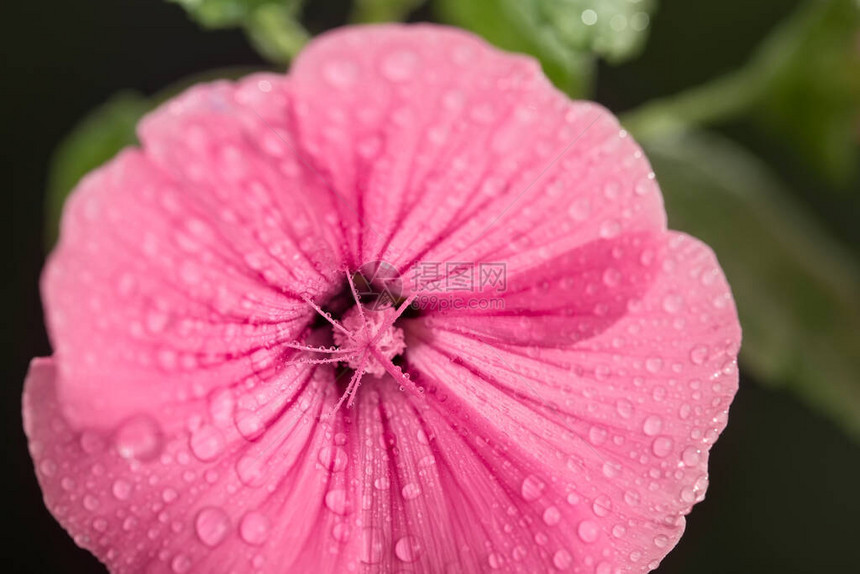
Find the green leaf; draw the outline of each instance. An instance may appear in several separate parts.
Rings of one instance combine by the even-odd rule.
[[[365,23],[395,21],[401,21],[413,11],[427,0],[355,0],[351,20],[360,23]]]
[[[756,117],[783,138],[804,159],[833,183],[845,184],[855,176],[859,165],[858,144],[860,140],[860,4],[853,0],[828,0],[809,3],[777,30],[760,49],[752,67],[763,77],[770,77],[768,89],[756,110]]]
[[[56,241],[60,216],[65,199],[78,182],[85,174],[107,161],[123,148],[137,142],[135,131],[136,123],[144,113],[150,109],[149,101],[140,95],[132,92],[123,92],[114,96],[103,105],[88,115],[67,135],[54,152],[49,168],[46,207],[47,220],[45,228],[47,248]]]
[[[289,62],[301,49],[310,37],[299,21],[300,11],[303,0],[169,0],[181,5],[198,24],[209,29],[236,27],[243,28],[257,51],[271,62],[282,64]]]
[[[536,6],[537,18],[567,49],[579,52],[591,52],[602,56],[612,63],[618,63],[638,55],[645,43],[651,15],[656,7],[656,2],[652,0],[531,0]],[[506,0],[510,3],[522,4],[516,0]]]
[[[860,32],[860,5],[854,0],[815,0],[809,2],[768,36],[749,62],[741,69],[676,95],[652,101],[625,115],[622,122],[637,137],[661,137],[746,116],[776,133],[797,155],[837,186],[846,186],[856,177],[860,161]]]
[[[502,49],[531,55],[539,60],[547,77],[560,89],[573,97],[587,97],[592,91],[593,60],[589,54],[567,49],[547,26],[542,26],[537,22],[535,14],[537,5],[535,0],[522,0],[521,4],[507,0],[439,0],[435,5],[441,20],[467,29],[481,36]]]
[[[741,361],[756,377],[773,384],[783,384],[841,425],[856,439],[860,439],[860,274],[856,261],[800,206],[788,201],[790,196],[762,162],[726,140],[691,131],[680,138],[663,138],[644,142],[664,195],[671,227],[691,233],[708,243],[716,252],[734,292],[744,332]]]

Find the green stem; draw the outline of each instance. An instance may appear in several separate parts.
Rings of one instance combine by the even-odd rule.
[[[643,140],[678,134],[696,127],[710,125],[736,117],[749,109],[756,102],[766,84],[750,75],[751,68],[745,68],[698,87],[693,88],[680,94],[656,100],[621,116],[621,124],[636,137]]]

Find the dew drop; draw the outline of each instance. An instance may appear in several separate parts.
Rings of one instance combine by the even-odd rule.
[[[645,367],[647,371],[653,374],[657,373],[662,369],[663,365],[663,360],[658,357],[652,357],[645,360]]]
[[[182,574],[189,571],[192,564],[190,559],[187,555],[183,554],[177,554],[171,562],[171,568],[175,574]]]
[[[619,222],[615,220],[607,220],[602,223],[599,229],[599,233],[602,238],[607,239],[612,238],[618,235],[621,230],[621,226]]]
[[[614,268],[609,268],[604,271],[603,276],[603,281],[606,286],[611,287],[616,287],[620,284],[622,276],[621,272]]]
[[[404,536],[397,541],[395,545],[395,555],[400,561],[411,563],[418,559],[421,551],[421,546],[419,540],[414,536]]]
[[[212,547],[216,546],[223,541],[229,531],[230,527],[229,517],[223,509],[216,507],[205,507],[197,515],[195,522],[195,530],[198,537],[203,544]]]
[[[582,198],[573,202],[569,208],[568,213],[571,218],[575,221],[584,221],[590,215],[591,209],[590,203],[588,199]]]
[[[119,427],[114,438],[115,447],[120,456],[126,459],[135,459],[141,461],[149,461],[157,457],[163,446],[163,437],[160,427],[156,421],[149,416],[141,415],[128,420]]]
[[[404,50],[392,53],[385,57],[382,66],[382,73],[388,79],[395,82],[401,82],[410,79],[414,74],[418,66],[418,56],[413,52]]]
[[[584,520],[578,525],[577,532],[578,535],[581,540],[586,543],[593,543],[599,538],[599,527],[595,522],[588,520]]]
[[[326,63],[323,67],[322,73],[324,78],[328,83],[337,88],[345,88],[354,84],[358,76],[358,68],[356,64],[347,60],[337,60]]]
[[[380,529],[368,528],[363,531],[361,550],[361,554],[360,558],[363,563],[368,564],[377,564],[383,559],[383,537]]]
[[[236,414],[235,420],[237,429],[244,438],[251,441],[262,435],[265,426],[261,418],[254,412],[247,410],[239,410]]]
[[[521,487],[521,494],[524,500],[529,501],[534,501],[541,497],[546,485],[541,479],[534,475],[529,475],[524,480]]]
[[[634,408],[632,403],[626,399],[619,399],[616,404],[617,411],[620,416],[625,419],[628,419],[632,416]]]
[[[595,445],[599,445],[604,443],[608,435],[608,431],[605,429],[596,426],[592,426],[589,430],[588,435],[588,439],[591,444]]]
[[[489,554],[487,559],[489,564],[490,568],[496,570],[501,568],[504,564],[504,558],[500,553],[493,553]]]
[[[663,458],[667,456],[671,453],[673,445],[673,441],[671,438],[664,436],[658,436],[652,443],[652,451],[654,455],[660,458]]]
[[[345,515],[347,512],[347,502],[346,491],[342,489],[337,489],[327,492],[324,500],[326,508],[327,508],[332,512],[339,515]]]
[[[611,509],[612,503],[608,496],[604,495],[599,495],[594,501],[592,505],[592,509],[595,515],[600,517],[604,517],[608,515]]]
[[[419,485],[415,483],[409,483],[404,486],[401,491],[402,497],[406,500],[412,500],[418,497],[421,493],[421,489]]]
[[[560,522],[561,518],[561,514],[558,508],[554,506],[550,506],[544,511],[543,515],[543,519],[544,523],[548,526],[552,526],[556,525]]]
[[[378,490],[388,490],[390,487],[390,481],[388,477],[380,477],[374,480],[374,487]]]
[[[553,556],[553,564],[557,569],[561,570],[565,570],[569,568],[573,561],[571,554],[565,549],[559,549]]]
[[[127,500],[130,496],[132,487],[130,483],[122,479],[117,479],[113,484],[111,490],[114,497],[118,500]]]
[[[708,352],[709,350],[707,346],[703,345],[697,345],[691,349],[690,354],[690,359],[694,364],[699,365],[703,364],[707,358]]]
[[[346,452],[343,448],[335,446],[327,446],[320,449],[318,457],[320,463],[325,468],[333,472],[341,472],[346,468],[348,461],[348,457]]]
[[[202,427],[192,434],[190,438],[189,445],[192,452],[200,461],[209,461],[217,457],[223,451],[225,444],[225,439],[222,432],[214,426],[208,425]]]
[[[240,538],[250,545],[262,545],[268,537],[269,533],[269,520],[262,514],[255,511],[251,511],[244,515],[240,522],[239,529]]]
[[[658,434],[662,429],[663,423],[662,417],[655,415],[650,415],[644,420],[643,425],[643,432],[648,436],[654,436]]]
[[[685,466],[692,467],[698,465],[700,461],[700,451],[696,448],[691,446],[684,449],[682,453],[682,461]]]

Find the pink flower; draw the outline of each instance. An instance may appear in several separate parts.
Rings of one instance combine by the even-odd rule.
[[[469,34],[433,26],[344,28],[312,42],[287,76],[266,74],[194,87],[145,118],[139,128],[142,148],[128,150],[83,180],[66,207],[60,240],[41,283],[54,356],[33,361],[24,392],[25,427],[48,509],[75,539],[115,572],[285,573],[368,572],[644,572],[654,568],[681,537],[686,515],[706,490],[708,450],[722,430],[737,383],[738,321],[728,286],[711,251],[697,240],[667,230],[661,196],[646,158],[609,112],[594,104],[569,101],[548,83],[533,60],[497,51]]]

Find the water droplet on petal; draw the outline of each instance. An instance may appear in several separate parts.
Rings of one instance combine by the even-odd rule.
[[[383,544],[383,536],[381,530],[374,528],[366,528],[362,534],[362,539],[360,559],[364,564],[377,564],[382,560],[384,547]]]
[[[195,522],[195,530],[199,539],[206,545],[212,547],[216,546],[223,541],[229,531],[230,527],[229,517],[223,509],[216,507],[208,507],[202,509],[197,515]]]
[[[175,574],[183,574],[191,569],[192,564],[190,559],[187,555],[179,554],[175,556],[171,562],[171,568]]]
[[[407,500],[411,500],[417,498],[421,493],[421,489],[419,485],[415,483],[409,483],[404,486],[401,491],[403,498]]]
[[[569,568],[573,561],[571,554],[565,549],[559,549],[553,556],[553,564],[556,568],[560,570],[564,570]]]
[[[255,511],[251,511],[244,515],[240,522],[239,529],[240,537],[247,543],[253,545],[260,545],[264,543],[268,537],[269,533],[269,520],[262,514]]]
[[[524,500],[529,501],[537,500],[542,494],[545,488],[545,484],[541,479],[534,475],[529,475],[523,481],[521,489],[521,494]]]
[[[655,438],[652,444],[652,451],[654,455],[660,458],[663,458],[667,456],[671,453],[673,445],[673,441],[671,438],[664,436],[660,436]]]
[[[691,467],[696,466],[700,461],[700,451],[696,448],[691,446],[684,449],[682,453],[682,461],[686,466]]]
[[[548,526],[552,526],[556,525],[560,522],[561,518],[561,514],[558,508],[554,506],[550,506],[544,511],[543,516],[544,521]]]
[[[119,500],[127,500],[130,496],[132,488],[130,483],[122,479],[118,479],[113,483],[112,488],[112,493],[115,498]]]
[[[333,472],[341,472],[346,468],[348,461],[348,456],[346,452],[343,448],[335,446],[327,446],[320,449],[318,457],[320,463],[325,468]]]
[[[414,536],[404,536],[397,541],[395,545],[395,554],[397,558],[404,562],[414,562],[419,557],[421,550],[421,546],[419,540]]]
[[[419,60],[415,53],[407,50],[397,51],[386,56],[382,65],[382,73],[388,79],[395,82],[400,82],[408,80],[413,76],[417,69]]]
[[[593,543],[599,538],[599,527],[595,522],[588,520],[584,520],[578,525],[577,534],[581,540],[586,543]]]
[[[708,347],[704,345],[697,345],[691,349],[690,354],[690,360],[695,364],[700,365],[704,363],[707,358],[708,352]]]
[[[663,422],[662,418],[656,415],[650,415],[644,420],[643,425],[643,432],[648,436],[655,436],[662,430]]]
[[[354,84],[358,76],[358,68],[356,64],[348,60],[336,60],[328,62],[324,65],[322,71],[324,79],[330,84],[337,88],[345,88]]]
[[[202,461],[208,461],[214,459],[223,451],[225,444],[225,439],[222,432],[214,426],[208,425],[202,427],[192,434],[190,440],[189,445],[192,452],[196,457]]]
[[[160,427],[156,421],[149,416],[143,415],[130,419],[121,425],[117,431],[114,438],[115,447],[120,456],[127,459],[134,459],[142,461],[148,461],[154,459],[161,451],[163,444],[163,437]]]
[[[332,512],[339,515],[345,515],[347,512],[347,502],[346,491],[342,489],[328,491],[324,500],[326,507]]]
[[[592,509],[596,516],[604,517],[610,513],[612,503],[608,496],[604,495],[599,495],[594,501],[592,505]]]

